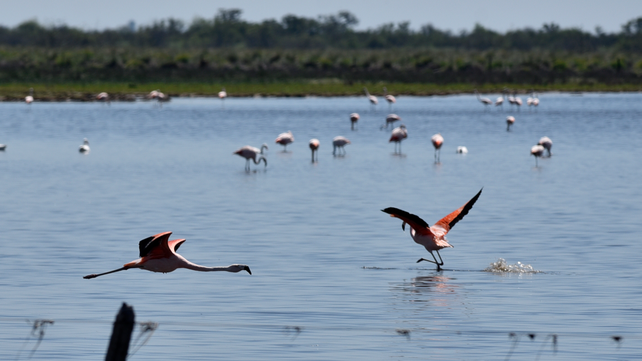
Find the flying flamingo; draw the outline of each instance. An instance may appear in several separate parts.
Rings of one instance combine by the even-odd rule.
[[[346,138],[342,136],[338,136],[333,139],[333,155],[336,155],[337,148],[339,151],[339,156],[345,156],[346,152],[344,146],[347,144],[351,144],[351,142]],[[341,151],[343,151],[343,154],[341,154]]]
[[[402,124],[398,127],[393,129],[390,137],[389,142],[395,142],[395,154],[401,154],[401,143],[406,137],[407,139],[407,133],[406,126]],[[399,149],[397,153],[397,144]]]
[[[402,230],[405,230],[406,223],[411,227],[410,232],[411,236],[416,243],[425,247],[428,252],[432,255],[434,261],[422,258],[416,262],[426,261],[437,265],[437,271],[440,271],[444,263],[438,251],[444,248],[452,248],[445,237],[448,232],[462,219],[466,216],[481,194],[483,187],[476,195],[463,206],[444,217],[431,227],[422,219],[416,215],[404,211],[397,208],[391,207],[382,210],[382,211],[402,220]],[[440,259],[439,263],[433,253],[436,252]]]
[[[247,265],[235,264],[225,267],[206,267],[192,263],[176,252],[181,245],[185,242],[185,239],[168,240],[172,232],[164,232],[144,239],[139,242],[139,254],[141,258],[128,263],[122,267],[105,273],[87,275],[82,278],[89,279],[108,274],[125,270],[132,268],[138,268],[149,271],[166,273],[171,272],[179,268],[183,268],[205,272],[219,271],[234,272],[247,271],[251,276],[251,270]]]
[[[295,140],[291,131],[289,131],[279,134],[280,135],[276,138],[275,142],[284,146],[284,152],[288,151],[287,150],[287,145],[293,142]]]
[[[378,101],[377,97],[376,97],[372,95],[368,92],[367,88],[364,87],[363,89],[367,97],[371,104],[371,107],[375,105],[378,105]]]
[[[223,100],[227,97],[227,93],[225,89],[225,88],[224,86],[220,92],[218,92],[218,97],[222,100]]]
[[[540,145],[544,147],[546,149],[548,158],[549,156],[550,158],[552,154],[551,151],[552,145],[552,141],[549,137],[545,136],[539,140],[538,145]]]
[[[508,116],[506,119],[507,127],[507,131],[510,131],[510,127],[514,124],[515,120],[516,119],[512,116]]]
[[[311,149],[312,155],[312,163],[316,162],[315,161],[315,155],[320,145],[320,141],[317,139],[314,138],[309,141],[309,148]],[[316,161],[318,161],[318,155],[317,153]]]
[[[386,123],[379,128],[381,129],[385,128],[387,129],[389,125],[393,125],[394,122],[402,120],[397,114],[389,114],[386,118]]]
[[[538,167],[538,158],[543,156],[545,148],[541,145],[534,145],[531,149],[531,155],[533,155],[535,157],[536,161],[536,167]]]
[[[84,144],[80,145],[79,150],[80,153],[88,153],[90,150],[89,143],[87,138],[84,138],[83,143]]]
[[[443,144],[444,138],[443,138],[440,133],[436,134],[431,137],[431,141],[435,149],[435,163],[439,163],[440,161],[440,149]]]
[[[386,87],[383,87],[384,94],[384,98],[385,98],[389,105],[389,109],[391,109],[393,103],[396,103],[396,99],[393,95],[389,95]]]
[[[33,92],[33,88],[30,88],[29,91],[29,96],[28,94],[25,98],[25,102],[26,104],[30,104],[34,101]]]
[[[267,150],[268,148],[267,144],[263,144],[260,149],[250,146],[245,146],[239,149],[233,153],[245,158],[246,160],[245,170],[249,172],[250,168],[250,160],[254,160],[254,164],[259,164],[262,159],[267,168],[267,161],[263,154],[263,149]],[[258,155],[258,160],[256,159]]]
[[[351,113],[350,116],[351,126],[351,130],[354,130],[354,127],[355,125],[358,121],[360,117],[358,113]]]
[[[486,106],[493,104],[493,102],[488,98],[484,97],[480,97],[480,96],[477,90],[475,89],[474,91],[478,100],[483,104]]]

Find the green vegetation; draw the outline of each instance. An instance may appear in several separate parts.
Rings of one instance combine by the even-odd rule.
[[[359,19],[346,12],[311,19],[287,15],[280,21],[273,20],[251,23],[241,20],[241,10],[221,10],[211,19],[196,19],[188,26],[176,19],[163,20],[137,29],[129,27],[99,31],[86,31],[65,26],[45,27],[31,20],[12,29],[0,26],[0,96],[4,99],[22,99],[29,87],[33,87],[38,99],[91,99],[97,92],[108,91],[114,98],[127,99],[158,88],[171,95],[214,95],[224,86],[232,96],[250,96],[256,94],[286,96],[317,95],[360,95],[364,84],[375,89],[384,83],[392,93],[421,95],[479,91],[498,91],[503,88],[578,91],[596,91],[639,90],[642,86],[642,17],[624,24],[620,33],[607,34],[598,29],[591,33],[576,29],[562,29],[554,24],[545,24],[538,30],[528,28],[500,34],[477,25],[473,31],[454,34],[426,25],[417,31],[410,30],[408,23],[385,24],[375,29],[361,31],[353,30]]]

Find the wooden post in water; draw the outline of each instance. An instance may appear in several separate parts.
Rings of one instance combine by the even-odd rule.
[[[113,327],[112,335],[105,360],[108,361],[125,361],[127,357],[131,336],[135,321],[135,315],[132,307],[124,303],[116,317]]]

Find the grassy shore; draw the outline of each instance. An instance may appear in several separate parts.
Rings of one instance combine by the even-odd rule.
[[[152,90],[158,89],[172,97],[214,97],[224,86],[230,97],[271,96],[282,97],[321,96],[356,96],[364,94],[363,90],[365,86],[372,94],[380,95],[384,86],[394,95],[406,95],[423,96],[473,93],[475,89],[482,93],[500,93],[505,87],[520,93],[561,91],[562,92],[633,92],[642,91],[642,85],[636,84],[556,84],[544,86],[505,84],[488,84],[484,85],[464,84],[447,84],[393,83],[382,82],[372,83],[356,83],[348,84],[336,79],[310,80],[258,83],[238,83],[220,84],[191,82],[139,83],[114,82],[94,83],[11,83],[0,84],[0,101],[22,101],[29,92],[29,88],[34,88],[34,98],[39,101],[92,101],[99,92],[108,92],[111,100],[132,101],[146,95]]]

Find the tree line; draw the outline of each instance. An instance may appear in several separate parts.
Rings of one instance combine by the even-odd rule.
[[[525,51],[538,50],[565,51],[577,53],[597,52],[606,49],[634,53],[642,53],[642,16],[622,24],[621,32],[607,34],[598,27],[592,33],[576,28],[564,29],[554,23],[545,24],[539,29],[526,28],[499,33],[478,24],[470,31],[453,32],[439,29],[428,23],[417,30],[411,29],[409,22],[383,24],[373,29],[357,30],[358,18],[353,14],[346,11],[310,18],[286,15],[279,20],[270,19],[255,23],[242,20],[242,9],[221,9],[211,18],[197,18],[187,25],[183,20],[169,18],[136,28],[133,24],[115,29],[87,30],[61,25],[44,26],[36,21],[26,21],[12,28],[0,26],[0,46],[54,48],[83,48],[88,47],[193,49],[198,48],[293,49],[311,50],[332,49],[448,48],[453,49],[485,51],[492,50],[512,50]]]

